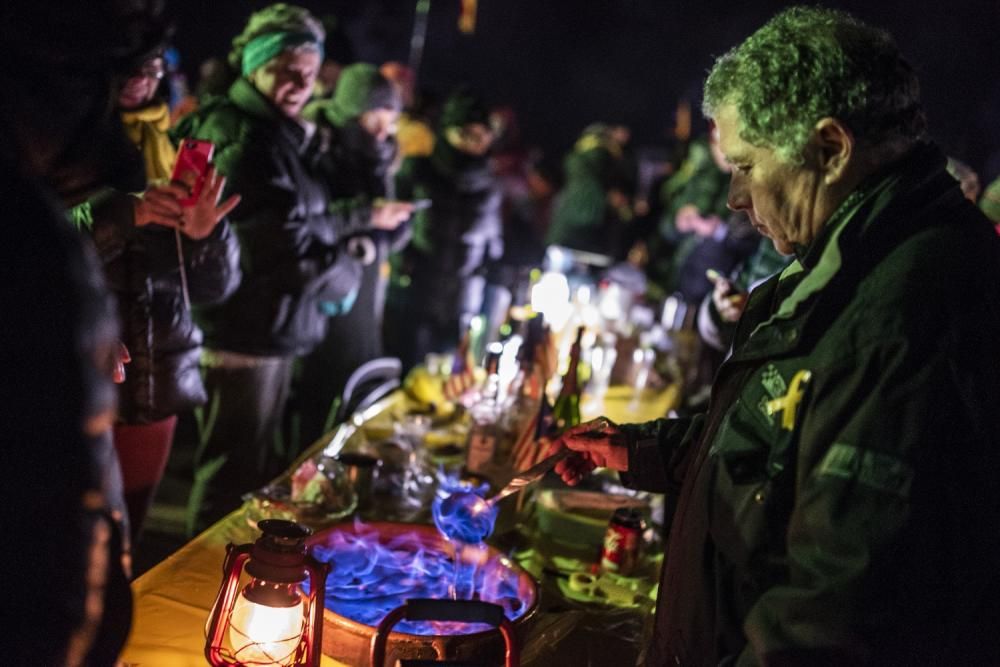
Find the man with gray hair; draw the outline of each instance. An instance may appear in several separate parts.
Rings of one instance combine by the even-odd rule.
[[[666,493],[673,509],[653,640],[646,665],[998,664],[1000,660],[1000,487],[994,477],[1000,463],[1000,415],[995,406],[1000,387],[994,337],[1000,328],[1000,240],[945,170],[945,156],[926,139],[916,76],[888,35],[838,11],[795,7],[782,12],[715,64],[705,86],[705,113],[719,125],[721,149],[733,167],[728,206],[748,212],[755,227],[795,261],[752,293],[736,330],[733,353],[718,372],[707,415],[618,426],[603,418],[570,430],[558,443],[578,452],[556,468],[572,484],[596,466],[614,467],[632,487]]]

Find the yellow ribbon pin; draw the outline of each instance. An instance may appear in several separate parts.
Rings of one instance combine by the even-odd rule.
[[[769,401],[764,405],[768,415],[773,415],[779,411],[783,412],[781,423],[782,428],[793,431],[797,412],[797,408],[802,399],[804,392],[803,385],[811,379],[811,371],[803,369],[797,372],[793,377],[785,395]]]

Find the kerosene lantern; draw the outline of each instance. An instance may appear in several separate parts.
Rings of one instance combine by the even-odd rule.
[[[224,577],[207,625],[205,655],[212,667],[243,666],[317,667],[320,662],[325,586],[329,565],[316,560],[308,553],[305,541],[312,531],[294,522],[282,520],[263,520],[257,524],[263,535],[252,544],[228,545],[224,568]],[[308,594],[303,590],[302,583],[309,578]]]

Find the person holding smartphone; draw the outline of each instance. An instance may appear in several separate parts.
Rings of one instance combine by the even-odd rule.
[[[75,221],[92,236],[102,263],[104,275],[116,298],[122,339],[130,359],[118,388],[118,416],[113,428],[113,440],[120,464],[131,535],[134,543],[165,470],[179,414],[205,402],[206,396],[199,369],[202,335],[192,318],[191,304],[208,304],[226,298],[239,283],[239,245],[224,218],[240,200],[236,194],[219,204],[225,180],[209,165],[201,176],[204,184],[193,198],[189,184],[172,179],[177,153],[168,136],[169,109],[156,94],[164,71],[162,49],[158,48],[141,60],[124,82],[117,99],[122,125],[135,153],[119,160],[110,183],[73,211]],[[140,190],[137,196],[125,191]]]
[[[332,426],[336,398],[340,396],[350,374],[365,362],[383,356],[382,326],[387,285],[389,253],[401,250],[411,238],[411,228],[406,218],[394,229],[372,229],[351,238],[349,242],[363,251],[363,270],[356,299],[348,312],[344,313],[334,304],[321,303],[321,308],[331,315],[327,333],[322,343],[303,361],[301,374],[295,388],[303,442],[311,442]],[[403,100],[396,86],[382,75],[373,64],[357,63],[345,67],[339,76],[333,96],[310,104],[305,111],[306,116],[331,133],[331,156],[336,164],[334,188],[343,196],[359,196],[377,206],[411,206],[406,202],[395,202],[395,175],[398,151],[396,132]]]
[[[205,378],[213,405],[213,426],[199,449],[189,515],[189,530],[204,526],[240,505],[242,494],[263,484],[287,466],[294,456],[276,437],[288,394],[295,359],[312,351],[325,335],[329,316],[320,309],[321,302],[347,309],[358,289],[362,266],[343,241],[370,228],[392,228],[409,215],[408,206],[374,208],[362,201],[337,199],[331,185],[333,181],[327,134],[301,117],[322,61],[325,32],[320,22],[303,8],[279,2],[251,15],[241,34],[234,39],[228,62],[241,73],[226,95],[180,121],[175,136],[208,140],[216,145],[216,163],[228,179],[227,190],[243,196],[230,217],[241,246],[243,282],[225,303],[197,309],[198,321],[206,333]]]

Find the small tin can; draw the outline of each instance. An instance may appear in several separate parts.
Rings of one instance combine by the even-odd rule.
[[[601,559],[601,569],[625,576],[631,575],[637,567],[639,561],[644,523],[641,512],[635,508],[623,508],[616,509],[611,519],[604,538]]]

